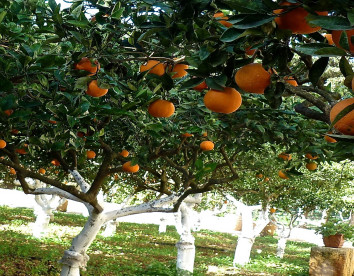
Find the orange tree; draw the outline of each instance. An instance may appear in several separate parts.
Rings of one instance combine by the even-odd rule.
[[[124,170],[137,171],[132,178],[140,189],[151,189],[171,196],[144,205],[145,211],[163,210],[160,204],[177,201],[176,209],[183,199],[190,194],[210,190],[212,186],[224,183],[238,177],[232,162],[238,151],[253,149],[264,142],[284,144],[291,151],[311,148],[315,152],[330,155],[332,151],[322,149],[322,135],[329,130],[331,106],[340,99],[322,76],[331,57],[340,57],[339,67],[346,78],[346,85],[350,86],[353,74],[351,66],[351,33],[353,16],[350,1],[337,4],[333,1],[278,3],[270,1],[150,1],[77,1],[64,10],[54,1],[11,1],[1,0],[0,17],[1,40],[0,45],[0,110],[1,139],[7,143],[0,150],[3,157],[0,162],[16,175],[25,193],[56,193],[86,203],[92,215],[84,229],[94,236],[100,227],[90,228],[94,221],[102,221],[103,208],[97,197],[101,189],[108,189],[108,180],[113,174]],[[339,135],[340,142],[328,146],[339,159],[352,157],[353,144],[350,136]],[[86,266],[85,247],[79,253],[75,252],[63,259],[66,269],[63,275],[76,275],[69,272],[72,267]],[[37,178],[52,187],[35,190],[27,184],[26,177]],[[204,152],[198,148],[200,142],[210,139],[216,145],[213,151]],[[303,25],[293,30],[286,21],[293,12]],[[333,120],[333,125],[351,114],[353,106],[350,105]],[[147,185],[145,171],[159,179],[159,185]],[[168,180],[178,173],[182,180],[174,179],[174,187],[167,187],[165,174],[169,169]],[[328,44],[323,35],[333,30],[334,46]],[[77,186],[66,185],[69,178],[75,178]],[[125,149],[132,153],[127,157],[118,154]],[[349,130],[341,128],[333,131],[351,134]],[[74,265],[68,261],[72,257],[81,264]],[[97,8],[92,19],[87,13]],[[338,41],[337,34],[339,30],[349,30],[340,34]],[[40,168],[46,169],[45,174],[39,173]],[[234,143],[240,143],[241,147],[236,149]],[[211,89],[204,96],[204,88]],[[353,92],[347,88],[346,92],[349,96]]]

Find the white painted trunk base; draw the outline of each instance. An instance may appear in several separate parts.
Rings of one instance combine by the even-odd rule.
[[[119,224],[120,223],[114,220],[110,220],[112,221],[108,221],[105,225],[105,229],[102,233],[102,236],[107,237],[111,237],[115,235],[117,228],[117,227]]]
[[[283,258],[285,251],[287,239],[286,237],[282,237],[278,240],[277,247],[277,257],[282,258]]]
[[[176,263],[177,271],[178,275],[184,275],[189,273],[193,273],[194,266],[195,252],[194,238],[192,242],[185,241],[181,241],[177,242],[176,246],[178,251],[177,254],[177,265]]]
[[[250,255],[252,247],[254,243],[254,239],[245,237],[239,237],[236,248],[233,263],[235,265],[244,265],[248,263],[250,259]]]

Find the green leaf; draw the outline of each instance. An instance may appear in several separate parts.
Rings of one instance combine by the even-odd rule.
[[[316,61],[312,66],[309,71],[309,78],[311,82],[314,86],[317,86],[319,78],[320,78],[325,71],[329,61],[329,58],[327,57],[322,57]]]
[[[14,94],[10,94],[5,96],[4,96],[0,98],[0,106],[2,110],[5,110],[13,108],[14,104],[15,104],[16,98]],[[1,80],[0,82],[0,86],[2,84]]]
[[[57,4],[55,0],[48,0],[49,7],[50,7],[53,12],[54,12],[57,6]]]
[[[237,29],[233,28],[229,28],[221,35],[220,40],[223,42],[231,42],[237,39],[244,31],[242,30]]]
[[[228,57],[228,53],[225,51],[215,51],[210,55],[208,60],[210,64],[214,67],[215,67],[219,65],[223,64],[227,61]]]
[[[79,18],[82,11],[83,5],[84,4],[82,4],[78,5],[78,6],[71,10],[71,14],[74,18],[78,19]]]
[[[89,26],[89,22],[87,21],[70,20],[69,20],[66,22],[77,27],[84,28],[88,27]]]
[[[192,88],[198,85],[203,82],[204,79],[202,78],[193,78],[189,80],[184,82],[181,86],[180,89],[187,89]]]
[[[265,14],[250,14],[245,17],[240,21],[238,23],[234,24],[234,27],[241,29],[245,29],[254,28],[263,25],[272,21],[275,17],[276,16],[273,16]],[[232,23],[232,20],[229,21]]]
[[[330,126],[330,129],[333,128],[334,125],[341,119],[350,112],[354,110],[354,104],[352,104],[345,107],[341,112],[340,111],[332,122]]]
[[[349,11],[348,10],[347,17],[349,21],[351,26],[352,25],[353,27],[354,23],[354,8],[352,9]]]
[[[68,115],[67,116],[67,120],[68,122],[70,127],[72,128],[77,123],[77,119],[75,117]]]
[[[58,151],[66,149],[65,148],[65,142],[61,141],[57,141],[59,142],[54,142],[52,145],[51,149],[54,151]]]
[[[346,32],[342,32],[340,37],[339,44],[339,45],[343,47],[344,49],[349,50],[349,40],[348,36]]]
[[[87,88],[88,82],[92,79],[89,77],[81,77],[80,79],[79,77],[75,83],[75,85],[74,89],[77,90],[87,90]]]
[[[164,28],[166,27],[165,23],[157,21],[152,21],[154,22],[145,22],[140,25],[140,28],[144,29],[157,28]]]
[[[346,52],[342,49],[340,49],[336,47],[327,47],[320,49],[314,52],[314,55],[326,57],[331,57],[342,56],[346,55]]]
[[[343,56],[340,60],[339,65],[340,70],[344,77],[347,77],[349,75],[353,75],[354,73],[354,72],[351,65],[349,63],[347,59]]]
[[[122,15],[125,10],[125,7],[124,7],[117,9],[116,10],[117,5],[116,5],[114,10],[112,11],[112,15],[110,16],[114,19],[120,20],[118,19],[120,19]]]
[[[309,72],[309,78],[313,85],[313,86],[317,86],[318,81],[326,69],[328,64],[329,58],[327,57],[321,57],[320,59],[316,60],[316,61],[312,66]]]
[[[6,15],[7,13],[7,11],[5,10],[1,12],[0,15],[0,25]]]
[[[199,52],[199,56],[202,61],[208,58],[212,51],[213,53],[214,49],[213,49],[207,45],[203,45],[200,49]]]
[[[353,28],[350,23],[347,19],[343,17],[333,16],[318,16],[310,14],[309,14],[306,19],[312,24],[329,30],[348,30]]]
[[[197,170],[201,170],[203,167],[203,160],[201,159],[197,159],[195,162],[195,167]]]
[[[224,87],[219,84],[218,83],[215,79],[211,77],[207,77],[206,79],[206,83],[209,88],[222,91],[223,89],[224,91]]]

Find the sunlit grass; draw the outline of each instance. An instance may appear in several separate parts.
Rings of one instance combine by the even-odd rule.
[[[40,240],[32,237],[32,224],[35,218],[32,210],[21,208],[16,209],[0,207],[0,275],[59,275],[60,266],[58,262],[64,251],[70,247],[71,241],[81,230],[87,219],[82,216],[55,212],[54,221],[50,223],[48,236]],[[160,275],[171,276],[175,275],[175,265],[177,253],[175,245],[179,237],[174,227],[168,225],[166,233],[159,233],[157,225],[147,224],[119,223],[116,235],[112,237],[104,237],[99,234],[88,250],[90,258],[87,270],[81,275]],[[233,268],[232,263],[237,237],[230,234],[221,233],[203,230],[194,233],[196,247],[195,276],[211,275],[308,275],[308,264],[311,244],[294,242],[289,242],[283,259],[276,258],[276,239],[272,237],[265,237],[257,238],[251,255],[251,263],[242,268]]]

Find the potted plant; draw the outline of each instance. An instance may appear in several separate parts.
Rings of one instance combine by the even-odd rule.
[[[334,219],[330,219],[325,223],[316,229],[316,233],[322,234],[323,238],[323,241],[326,247],[332,247],[339,248],[343,246],[344,240],[350,240],[353,238],[354,234],[354,226],[348,224],[350,223],[342,221],[341,221]]]

